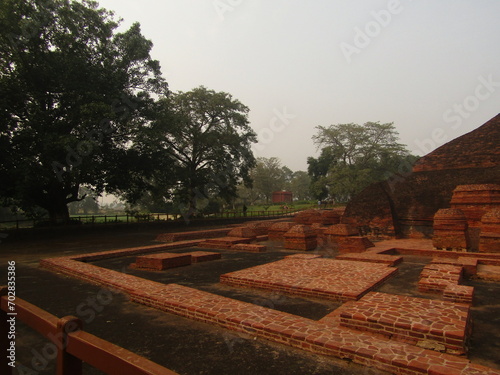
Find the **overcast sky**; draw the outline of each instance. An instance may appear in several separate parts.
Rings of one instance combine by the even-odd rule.
[[[210,89],[227,92],[250,108],[249,122],[260,138],[254,149],[255,156],[279,157],[283,164],[295,171],[307,169],[306,157],[319,155],[311,139],[316,132],[315,126],[345,123],[362,124],[369,121],[393,122],[403,142],[414,154],[423,155],[444,143],[476,128],[500,112],[500,1],[494,0],[231,0],[99,0],[100,5],[124,19],[123,26],[128,28],[134,21],[141,24],[143,34],[155,44],[151,55],[161,62],[162,70],[172,91],[187,91],[202,85]]]

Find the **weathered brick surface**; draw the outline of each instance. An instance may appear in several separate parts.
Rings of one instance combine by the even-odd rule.
[[[454,189],[460,185],[483,184],[500,184],[500,148],[497,143],[500,138],[500,114],[482,126],[449,142],[418,160],[411,173],[404,177],[394,176],[386,181],[371,185],[351,200],[346,209],[342,222],[366,228],[366,232],[380,230],[390,235],[409,236],[428,238],[432,235],[432,218],[438,209],[449,207]],[[397,218],[395,223],[393,218]]]
[[[195,252],[183,253],[185,254],[189,254],[191,257],[191,263],[197,263],[216,260],[221,259],[221,256],[222,257],[220,253],[213,252],[199,251],[193,251]]]
[[[367,332],[358,332],[332,324],[326,319],[315,321],[293,315],[174,284],[162,284],[74,260],[88,261],[85,255],[74,257],[63,257],[40,260],[40,265],[45,268],[126,293],[133,301],[174,314],[212,324],[231,330],[280,343],[319,354],[352,360],[357,363],[387,371],[391,373],[416,375],[421,374],[448,375],[452,373],[463,375],[500,375],[500,371],[471,363],[466,359],[443,353],[439,353],[403,343],[377,337]],[[124,256],[137,253],[137,248],[109,252],[110,257],[116,257],[119,252]],[[314,262],[313,254],[298,254],[295,258],[306,257],[302,263]],[[106,252],[99,253],[99,259],[105,259]]]
[[[463,304],[382,293],[370,292],[359,300],[343,309],[340,314],[340,325],[350,328],[371,332],[426,348],[453,354],[463,354],[467,352],[466,341],[471,331],[469,310],[469,306]]]
[[[219,238],[209,239],[198,244],[198,247],[214,249],[231,249],[232,246],[236,244],[249,243],[253,240],[251,238],[235,237],[221,237]]]
[[[128,294],[133,301],[187,318],[217,325],[227,329],[247,334],[324,355],[352,360],[357,363],[394,373],[415,375],[420,374],[449,375],[451,369],[461,375],[500,375],[500,371],[470,363],[468,360],[447,354],[439,353],[410,345],[376,337],[367,333],[359,332],[322,322],[315,321],[293,315],[174,284],[166,285],[73,260],[69,257],[45,259],[40,262],[43,267],[91,282],[118,290]]]
[[[319,210],[309,209],[311,210],[306,210],[298,212],[294,217],[293,219],[296,224],[310,225],[314,223],[323,223],[323,218],[320,210]]]
[[[455,262],[445,261],[439,264],[437,259],[434,259],[432,263],[424,267],[424,268],[420,275],[420,279],[418,283],[418,288],[420,292],[442,293],[444,300],[452,302],[472,304],[474,295],[474,287],[459,285],[464,274],[464,268],[461,263],[471,264],[471,262],[467,260],[457,261]]]
[[[481,218],[489,211],[495,209],[500,209],[500,185],[494,184],[472,184],[470,185],[459,185],[454,189],[450,204],[451,208],[455,208],[463,211],[468,221],[469,226],[478,227],[481,225]]]
[[[246,227],[249,228],[255,232],[257,236],[259,236],[268,235],[270,227],[276,222],[272,220],[265,220],[263,221],[262,221],[247,223]]]
[[[368,249],[374,246],[374,245],[368,238],[360,236],[349,236],[337,238],[338,244],[338,249],[341,254],[352,253],[363,253]]]
[[[390,266],[395,266],[403,261],[403,257],[399,256],[389,255],[365,252],[363,253],[350,253],[338,255],[335,259],[342,260],[346,260],[366,262],[377,263],[381,263],[386,264]]]
[[[284,234],[284,247],[287,249],[299,250],[303,250],[307,251],[316,249],[317,245],[317,236],[315,232],[308,226],[299,224],[292,227],[289,231]]]
[[[341,216],[338,211],[332,210],[323,210],[322,212],[321,210],[322,221],[321,223],[325,225],[330,225],[339,224],[340,222]]]
[[[136,259],[135,263],[129,265],[133,268],[142,269],[158,270],[158,271],[182,266],[191,265],[191,254],[162,253],[159,254],[154,254],[139,256]]]
[[[464,274],[464,276],[469,277],[474,276],[477,272],[478,258],[470,258],[462,257],[456,258],[434,257],[431,262],[431,264],[446,264],[455,266],[462,267]]]
[[[433,227],[434,231],[433,238],[433,244],[436,249],[459,251],[467,251],[471,247],[467,232],[468,226],[467,220],[463,212],[458,209],[440,209],[434,216],[434,223]]]
[[[269,229],[269,239],[272,240],[283,240],[284,238],[284,234],[289,231],[292,227],[296,225],[296,223],[292,222],[277,222],[279,223],[274,223]]]
[[[227,234],[232,229],[228,228],[224,228],[222,229],[217,229],[198,231],[181,232],[173,233],[167,233],[161,234],[156,237],[156,241],[163,242],[173,242],[189,240],[202,239],[226,236]]]
[[[258,253],[267,251],[267,246],[263,245],[255,244],[234,244],[236,245],[232,245],[230,249],[232,250],[250,252],[254,252]]]
[[[470,286],[460,285],[448,285],[443,292],[443,300],[458,303],[468,304],[472,305],[474,297],[474,287]]]
[[[444,291],[449,285],[457,285],[462,279],[463,272],[462,268],[463,267],[445,264],[430,264],[425,266],[420,275],[420,279],[418,283],[418,291],[439,293]]]
[[[255,239],[257,235],[257,232],[253,229],[249,227],[238,227],[233,229],[226,235],[229,237],[233,237],[248,238]]]
[[[482,216],[481,223],[479,241],[479,251],[487,253],[500,253],[500,209],[495,209],[489,211]]]
[[[343,301],[358,299],[364,294],[377,286],[396,273],[398,269],[379,264],[317,258],[313,257],[309,258],[288,257],[283,260],[234,272],[221,275],[220,279],[221,283],[233,286],[272,290],[289,294]]]

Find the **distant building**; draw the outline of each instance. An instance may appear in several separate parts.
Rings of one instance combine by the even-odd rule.
[[[272,195],[272,202],[275,203],[291,203],[292,201],[292,192],[284,191],[279,191],[277,192],[273,192]]]

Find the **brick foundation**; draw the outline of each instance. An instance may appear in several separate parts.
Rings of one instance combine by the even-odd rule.
[[[229,228],[224,228],[222,229],[218,229],[198,231],[181,232],[173,233],[169,233],[161,234],[156,237],[156,241],[163,242],[175,242],[189,240],[202,239],[220,237],[227,235],[231,229]]]
[[[87,261],[112,257],[157,251],[150,247],[146,248],[125,249],[77,256],[46,259],[40,260],[40,266],[76,278],[126,293],[134,301],[170,313],[219,326],[223,328],[309,351],[318,354],[351,360],[356,363],[397,374],[416,375],[421,374],[444,375],[456,374],[465,375],[500,375],[500,371],[472,363],[466,359],[375,336],[366,332],[360,332],[328,323],[326,319],[316,321],[255,305],[235,300],[175,284],[162,284],[75,260]],[[169,249],[187,247],[186,244],[173,244]],[[302,260],[302,264],[317,260],[311,257]],[[358,270],[363,275],[370,274],[369,269]],[[284,262],[294,262],[293,257]],[[302,256],[315,254],[297,254]],[[355,275],[345,275],[350,278]]]
[[[377,264],[318,258],[313,255],[313,257],[302,258],[296,257],[288,257],[283,260],[234,272],[221,275],[220,279],[221,283],[233,286],[278,291],[287,294],[341,301],[356,300],[370,290],[374,288],[396,273],[398,269]]]
[[[443,352],[460,355],[466,353],[466,342],[470,333],[470,326],[469,307],[462,304],[381,293],[370,292],[358,301],[350,303],[341,309],[340,318],[340,325],[348,328],[366,331],[381,335],[418,346]]]
[[[130,265],[131,268],[153,270],[159,271],[171,268],[190,265],[191,263],[191,254],[162,253],[158,254],[146,255],[137,257],[135,263]]]
[[[201,251],[197,251],[193,252],[187,253],[184,254],[189,254],[191,257],[191,263],[197,263],[216,260],[221,259],[221,255],[220,253]]]

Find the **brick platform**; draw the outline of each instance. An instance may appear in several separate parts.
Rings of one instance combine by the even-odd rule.
[[[110,270],[97,267],[87,263],[77,262],[70,257],[42,259],[40,266],[100,285],[113,288],[129,295],[132,301],[191,319],[213,324],[228,329],[320,354],[349,360],[369,367],[373,367],[393,373],[412,375],[426,374],[435,375],[500,375],[500,371],[472,363],[466,359],[417,347],[403,343],[376,337],[370,334],[334,326],[270,309],[260,306],[235,300],[175,284],[166,285]]]
[[[299,224],[294,226],[288,231],[284,235],[284,246],[286,249],[301,250],[307,251],[316,249],[317,245],[317,236],[315,232],[309,226]]]
[[[396,273],[397,269],[378,264],[319,258],[309,258],[303,259],[295,257],[289,257],[283,260],[222,275],[220,279],[221,283],[233,286],[272,290],[289,294],[340,301],[356,300],[364,294],[382,283],[391,276]]]
[[[132,268],[138,269],[155,270],[159,271],[171,268],[190,265],[191,263],[191,254],[162,253],[158,253],[160,254],[155,254],[140,256],[137,257],[135,262],[129,266]]]
[[[221,259],[221,255],[220,253],[212,252],[200,251],[196,251],[194,252],[186,253],[184,254],[189,254],[191,257],[191,263],[197,263],[216,260]]]
[[[462,279],[463,272],[462,268],[463,267],[445,264],[430,264],[426,265],[420,275],[420,279],[418,283],[418,290],[422,292],[441,292],[450,285],[457,285]]]
[[[457,265],[458,261],[451,264],[434,263],[436,260],[434,258],[434,262],[424,267],[424,268],[420,275],[420,279],[418,283],[418,290],[422,292],[438,293],[442,293],[444,300],[452,302],[472,304],[474,295],[474,288],[470,286],[458,285],[462,281],[462,277],[464,273],[464,267]]]
[[[458,355],[465,354],[467,350],[466,344],[471,328],[470,324],[469,307],[462,304],[382,293],[370,292],[358,301],[349,304],[340,312],[340,325],[349,328],[372,332],[421,347]]]
[[[436,352],[403,343],[377,337],[367,332],[359,332],[327,323],[326,318],[319,322],[251,304],[174,284],[166,285],[74,260],[106,259],[107,255],[115,258],[119,253],[123,256],[155,250],[149,250],[134,248],[69,257],[63,257],[40,260],[40,266],[48,269],[126,293],[132,300],[170,313],[216,325],[228,329],[320,354],[349,360],[369,367],[373,367],[393,373],[412,375],[424,374],[441,375],[500,375],[500,371],[479,365],[470,363],[467,359]],[[315,259],[302,261],[312,263]],[[179,248],[174,243],[170,248]],[[303,256],[314,254],[299,254]],[[185,243],[180,247],[187,247]]]
[[[248,238],[255,239],[257,235],[257,232],[253,229],[249,227],[237,227],[233,229],[226,235],[229,237]]]
[[[390,255],[373,253],[367,252],[362,253],[352,253],[339,255],[334,259],[341,260],[348,260],[366,262],[377,263],[381,263],[386,264],[390,266],[395,266],[403,261],[403,257],[399,256]]]
[[[283,240],[284,238],[284,234],[289,231],[292,227],[296,225],[295,223],[291,222],[277,222],[279,223],[274,223],[269,229],[269,239],[272,240]]]
[[[189,240],[198,239],[214,238],[217,237],[226,236],[230,232],[231,228],[225,228],[221,229],[217,229],[198,231],[181,232],[173,233],[167,233],[161,234],[156,237],[156,241],[163,242],[173,242]]]
[[[264,252],[268,249],[265,245],[251,244],[236,244],[231,246],[230,250],[240,251],[251,252],[257,253]]]
[[[198,244],[198,246],[203,248],[218,249],[231,249],[232,246],[236,244],[249,243],[253,240],[251,238],[237,237],[222,237],[220,238],[216,238],[207,240]]]

